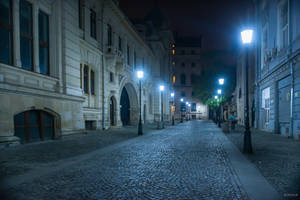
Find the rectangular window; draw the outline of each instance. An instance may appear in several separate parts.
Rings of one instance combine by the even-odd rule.
[[[86,64],[84,67],[84,73],[83,71],[84,75],[84,82],[83,80],[84,88],[84,93],[87,94],[89,93],[88,80],[88,67]]]
[[[95,74],[93,70],[91,70],[91,75],[90,73],[91,78],[90,78],[91,92],[92,95],[95,95]]]
[[[108,24],[107,27],[107,38],[108,44],[107,42],[108,46],[112,46],[112,28],[110,24]]]
[[[136,63],[137,59],[136,55],[136,51],[134,51],[134,69],[136,69]]]
[[[192,103],[191,107],[191,111],[194,112],[198,111],[196,109],[196,103]]]
[[[90,33],[92,38],[96,39],[96,12],[92,10],[90,10]]]
[[[12,2],[9,0],[1,0],[0,3],[0,39],[1,37],[0,44],[0,62],[8,64],[12,64],[12,26],[13,28],[12,19]]]
[[[270,87],[263,89],[262,92],[262,101],[263,117],[264,123],[265,123],[269,122],[270,114]]]
[[[122,51],[122,41],[121,37],[119,37],[118,42],[119,51]]]
[[[130,48],[128,44],[127,47],[127,64],[130,65]]]
[[[281,6],[280,11],[280,31],[281,37],[280,35],[281,41],[281,47],[283,48],[287,47],[288,43],[288,1],[287,1]]]
[[[33,71],[33,41],[32,20],[32,4],[31,4],[25,0],[20,0],[20,52],[21,58],[22,68]]]
[[[49,63],[49,16],[45,13],[41,11],[39,11],[39,61],[40,73],[43,74],[48,75],[50,74]]]
[[[112,72],[110,72],[110,82],[114,82],[114,76]]]
[[[78,0],[78,13],[79,19],[78,17],[79,21],[79,28],[83,30],[84,30],[84,9],[83,0]]]

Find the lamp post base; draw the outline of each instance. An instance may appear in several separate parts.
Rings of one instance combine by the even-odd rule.
[[[142,124],[143,123],[139,122],[138,127],[138,135],[143,135],[143,129]]]
[[[248,154],[252,154],[253,152],[251,140],[251,134],[250,130],[246,128],[245,132],[244,133],[244,140],[243,153]]]
[[[158,122],[157,130],[158,129],[164,129],[164,122],[160,122],[162,121]]]

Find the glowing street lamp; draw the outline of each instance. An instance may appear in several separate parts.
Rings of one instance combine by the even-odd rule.
[[[182,97],[180,100],[182,103],[184,101]]]
[[[249,29],[248,29],[246,30],[245,30],[241,32],[242,42],[245,44],[250,44],[252,42],[253,30]]]
[[[163,97],[164,85],[160,85],[159,88],[159,89],[161,93],[161,119],[160,123],[159,128],[164,128],[164,124],[163,120],[164,122],[163,115]]]
[[[245,111],[246,109],[245,118],[245,126],[244,139],[244,143],[243,152],[245,153],[249,153],[249,154],[253,153],[251,141],[251,134],[249,122],[249,98],[248,79],[248,70],[249,66],[248,59],[248,47],[249,45],[252,41],[253,30],[249,29],[242,31],[241,34],[243,44],[246,44],[245,53],[246,53],[245,57],[246,61],[246,71],[245,69],[246,77],[246,97]]]
[[[183,120],[183,113],[182,115],[183,110],[184,100],[182,97],[180,100],[181,101],[180,110],[181,118],[180,116],[180,121],[182,124]]]
[[[139,106],[140,104],[139,111],[139,116],[138,131],[138,135],[142,135],[143,134],[142,119],[141,120],[142,116],[142,112],[141,114],[142,111],[141,106],[142,108],[141,99],[141,81],[144,75],[144,72],[140,70],[138,71],[137,72],[137,76],[139,80]]]
[[[218,98],[217,94],[216,96],[213,97],[217,100]]]
[[[221,88],[220,90],[219,88],[217,91],[218,94],[221,94],[222,92]]]
[[[219,85],[223,85],[224,83],[224,78],[220,78],[219,80],[218,78]]]
[[[171,93],[172,101],[172,125],[175,125],[175,121],[174,117],[175,113],[175,107],[174,96],[175,96],[174,92]]]

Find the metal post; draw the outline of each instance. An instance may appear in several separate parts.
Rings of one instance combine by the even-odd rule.
[[[173,104],[172,111],[172,125],[175,125],[175,121],[174,117],[175,113],[175,106],[174,97],[173,95],[173,99],[172,106]]]
[[[141,80],[139,80],[139,105],[140,103],[139,112],[139,116],[138,131],[138,135],[142,135],[143,134],[142,119],[141,120],[142,114],[141,115],[142,110],[141,97]]]
[[[245,51],[246,61],[246,65],[245,69],[246,77],[246,100],[245,115],[246,113],[245,120],[245,126],[244,139],[244,143],[243,152],[245,153],[249,153],[249,154],[253,153],[252,149],[251,138],[251,133],[249,123],[249,97],[248,80],[248,70],[249,66],[248,61],[248,48],[247,46]]]
[[[164,128],[164,124],[163,113],[163,91],[161,91],[161,128]]]
[[[180,123],[183,123],[182,108],[183,106],[182,107],[182,103],[181,101],[180,112]]]

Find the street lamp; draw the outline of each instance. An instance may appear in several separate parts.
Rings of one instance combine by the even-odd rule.
[[[217,94],[215,97],[214,95],[215,100],[219,99],[218,98]]]
[[[174,96],[175,96],[174,92],[171,93],[172,101],[172,125],[175,125],[175,121],[174,117],[175,113],[175,107]]]
[[[185,110],[186,114],[186,121],[188,121],[188,106],[189,102],[186,102],[186,112]]]
[[[218,78],[219,85],[223,85],[224,83],[224,78],[220,78],[219,80]]]
[[[191,110],[191,104],[189,103],[188,105],[189,109],[188,116],[188,120],[190,120]]]
[[[252,40],[253,30],[249,29],[248,29],[241,32],[242,41],[245,45],[246,44],[245,50],[246,68],[245,72],[246,74],[246,93],[245,118],[245,126],[244,139],[244,143],[243,152],[245,153],[249,153],[249,154],[253,153],[251,141],[251,133],[249,123],[249,103],[248,78],[248,70],[249,66],[248,59],[248,47],[250,43],[251,45]]]
[[[159,128],[164,128],[164,124],[163,119],[164,121],[163,116],[163,96],[164,86],[162,85],[160,85],[159,90],[160,88],[161,96],[161,120]]]
[[[220,90],[219,88],[217,91],[218,94],[221,94],[222,92],[221,88]]]
[[[144,72],[140,70],[138,71],[137,72],[137,76],[139,80],[139,106],[140,104],[139,112],[139,116],[138,131],[138,135],[142,135],[143,133],[142,121],[141,117],[142,119],[142,113],[141,115],[142,110],[141,107],[142,109],[141,98],[141,81],[144,75]]]
[[[181,124],[183,122],[183,118],[182,114],[183,104],[184,99],[182,98],[179,100],[181,101],[180,110],[181,117],[180,120]]]

